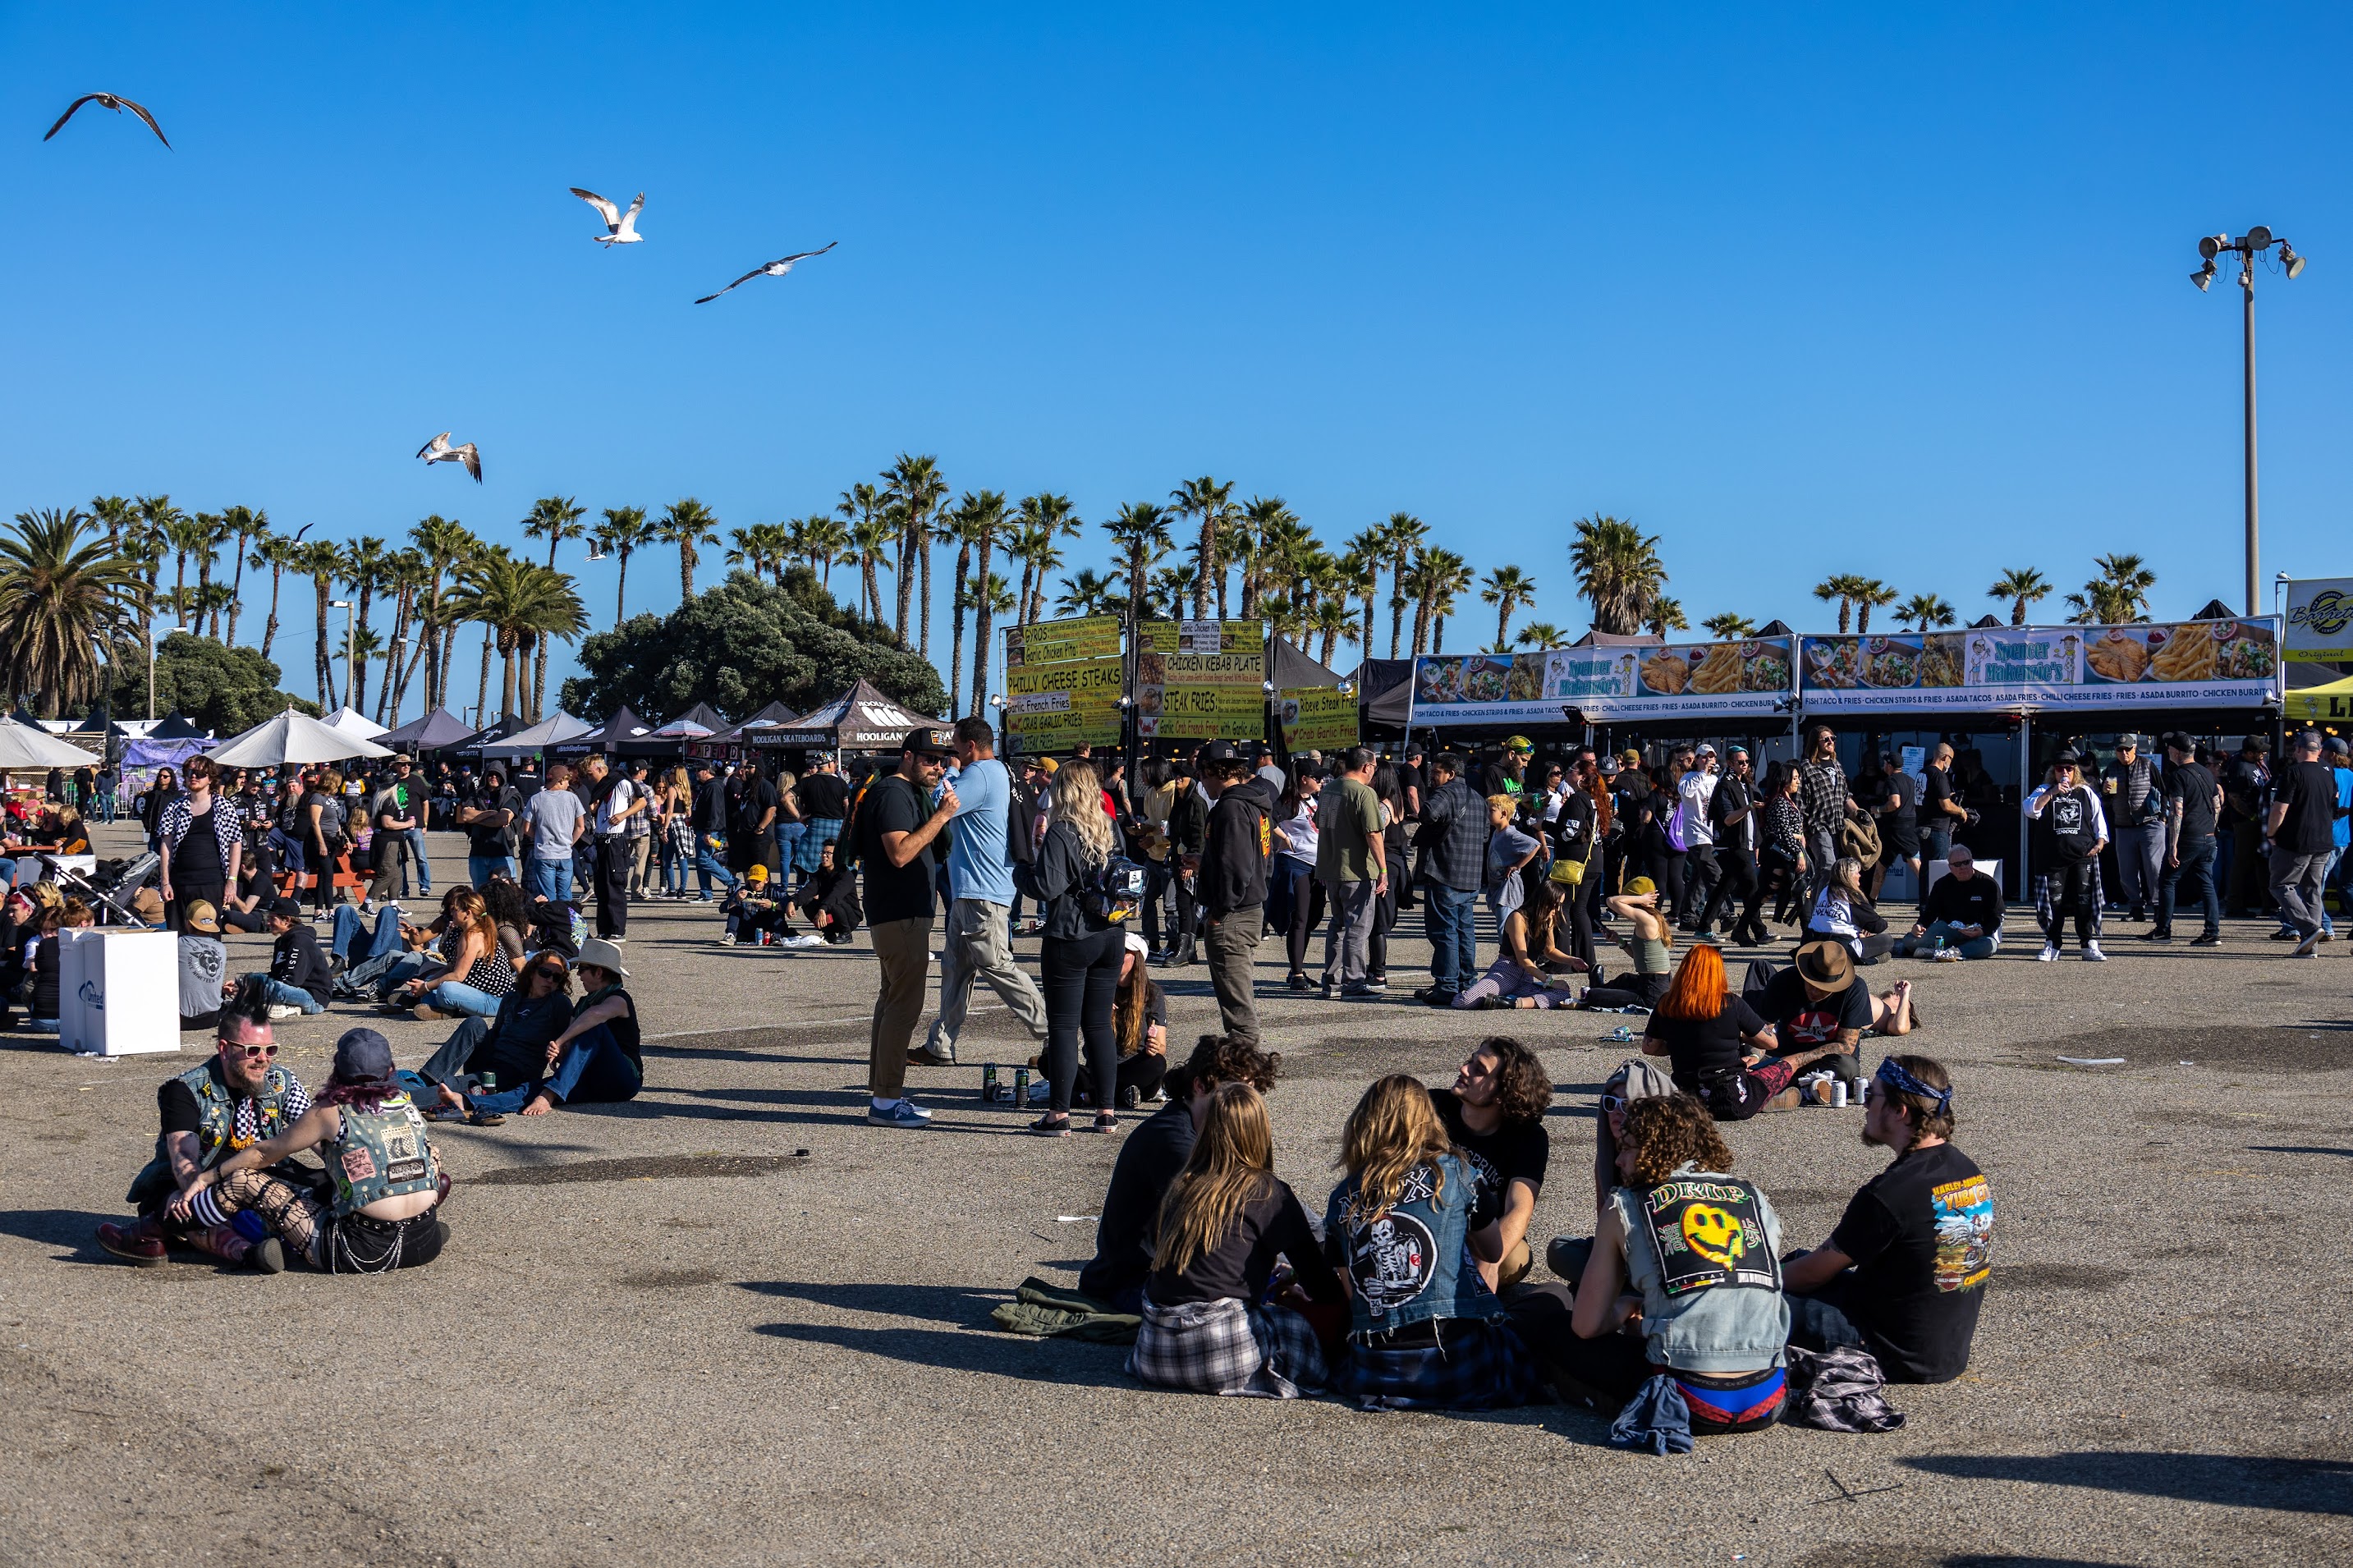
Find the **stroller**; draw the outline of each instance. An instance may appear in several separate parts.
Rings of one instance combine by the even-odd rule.
[[[153,878],[161,867],[160,856],[150,850],[131,860],[111,859],[100,862],[90,871],[74,870],[60,864],[58,858],[45,854],[39,857],[51,880],[69,897],[79,897],[95,911],[99,911],[101,923],[143,927],[147,924],[132,907],[132,898]]]

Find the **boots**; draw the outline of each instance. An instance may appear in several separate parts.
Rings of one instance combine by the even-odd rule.
[[[281,1245],[274,1236],[265,1234],[258,1242],[240,1233],[238,1226],[234,1223],[190,1232],[186,1239],[192,1247],[233,1265],[244,1265],[267,1273],[281,1273],[286,1266]]]
[[[142,1267],[161,1265],[167,1260],[166,1233],[157,1218],[150,1215],[126,1226],[106,1222],[97,1228],[97,1240],[106,1252]]]
[[[1175,950],[1168,958],[1166,966],[1175,969],[1187,968],[1198,961],[1195,936],[1189,932],[1181,937]]]

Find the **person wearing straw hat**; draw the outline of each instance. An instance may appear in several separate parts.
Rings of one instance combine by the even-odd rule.
[[[625,988],[628,976],[619,948],[609,940],[591,939],[584,943],[575,967],[585,993],[569,1023],[547,1047],[547,1071],[518,1111],[523,1116],[540,1115],[566,1104],[613,1103],[633,1100],[643,1085],[639,1028],[632,997]]]

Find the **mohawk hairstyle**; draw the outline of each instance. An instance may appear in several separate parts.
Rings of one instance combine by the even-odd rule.
[[[226,1035],[235,1024],[242,1024],[249,1027],[266,1029],[269,1026],[269,994],[261,975],[248,974],[240,978],[234,994],[220,1011],[220,1028]]]

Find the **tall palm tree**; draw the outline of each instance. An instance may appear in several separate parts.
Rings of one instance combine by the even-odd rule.
[[[1857,634],[1866,634],[1873,611],[1897,603],[1902,597],[1900,591],[1876,579],[1865,578],[1858,586],[1854,601],[1857,607]]]
[[[821,514],[814,514],[802,521],[803,531],[802,546],[813,569],[819,572],[821,584],[829,595],[830,572],[836,563],[849,548],[849,530],[839,519]]]
[[[921,650],[928,655],[931,545],[937,514],[946,501],[950,488],[939,470],[936,458],[902,453],[884,474],[886,501],[896,504],[898,536],[895,628],[902,647],[909,646],[911,609],[919,574],[922,588]]]
[[[871,524],[881,516],[891,500],[885,487],[857,482],[840,494],[840,499],[834,510],[842,522],[844,544],[840,555],[842,564],[851,564],[851,555],[866,553],[858,542],[860,524]],[[861,587],[871,595],[874,579],[861,569]],[[860,615],[868,613],[861,607]]]
[[[208,547],[211,536],[210,521],[201,515],[191,515],[173,509],[153,526],[173,552],[174,559],[174,584],[173,601],[175,606],[185,605],[186,598],[186,568],[189,556]]]
[[[1015,607],[1015,591],[1001,574],[992,572],[984,575],[976,575],[966,589],[966,606],[974,610],[976,626],[987,626],[994,618],[1011,615]],[[972,712],[976,715],[984,712],[987,700],[986,689],[988,678],[989,661],[987,643],[984,640],[976,643]]]
[[[1630,635],[1641,627],[1668,580],[1666,571],[1657,552],[1659,536],[1643,536],[1632,522],[1603,514],[1576,520],[1570,555],[1581,595],[1591,604],[1593,629],[1609,635]]]
[[[1176,518],[1190,518],[1198,521],[1199,531],[1196,553],[1197,576],[1193,593],[1194,619],[1207,617],[1213,577],[1219,569],[1218,531],[1224,521],[1234,482],[1218,480],[1208,475],[1182,482],[1170,495],[1170,513]]]
[[[426,685],[423,703],[427,711],[448,705],[448,666],[453,650],[457,618],[445,615],[442,602],[445,577],[480,548],[480,542],[459,521],[432,514],[419,521],[411,530],[411,542],[425,560],[428,574],[420,614],[419,636],[425,658]]]
[[[1061,579],[1061,591],[1052,606],[1060,615],[1066,616],[1089,616],[1106,613],[1107,602],[1117,585],[1103,574],[1089,569],[1082,569],[1074,575]]]
[[[1392,588],[1389,603],[1391,616],[1389,657],[1394,659],[1399,657],[1403,628],[1403,613],[1409,602],[1406,579],[1416,553],[1428,535],[1428,525],[1407,512],[1394,512],[1378,530],[1382,552],[1390,569]]]
[[[548,544],[548,565],[552,570],[555,566],[558,549],[562,542],[583,535],[582,521],[587,511],[574,498],[551,496],[536,500],[522,524],[523,536],[533,539],[546,538]]]
[[[1755,629],[1753,621],[1746,616],[1727,612],[1705,618],[1699,625],[1719,642],[1739,641],[1752,637]]]
[[[217,601],[210,592],[212,570],[220,546],[230,535],[225,518],[221,514],[197,513],[191,521],[196,527],[193,534],[198,563],[197,602],[205,606],[190,623],[192,626],[203,627],[205,616],[209,614],[212,621],[206,635],[219,640],[219,615],[227,601]]]
[[[1426,623],[1430,637],[1428,651],[1440,652],[1445,622],[1451,615],[1456,597],[1475,584],[1475,574],[1461,554],[1443,549],[1427,551],[1419,574],[1416,631],[1416,653],[1422,653],[1421,637]]]
[[[948,670],[950,696],[947,711],[952,715],[960,711],[964,674],[963,660],[967,604],[966,587],[971,578],[974,544],[971,513],[972,496],[968,493],[961,504],[943,510],[940,526],[957,546],[952,574],[951,595],[952,643]]]
[[[1315,605],[1311,618],[1303,629],[1320,637],[1319,659],[1328,667],[1332,664],[1338,642],[1355,631],[1355,619],[1352,605],[1346,596],[1336,594],[1319,600]]]
[[[332,712],[341,704],[332,679],[329,641],[329,612],[334,581],[343,567],[341,547],[329,541],[313,541],[298,547],[290,563],[293,569],[311,578],[315,595],[314,667],[319,702],[322,712]]]
[[[1895,616],[1899,626],[1909,626],[1909,629],[1923,631],[1953,625],[1957,617],[1952,605],[1939,595],[1931,593],[1915,594],[1896,609]]]
[[[617,562],[615,627],[618,628],[626,618],[626,576],[630,555],[654,540],[654,530],[649,522],[645,509],[638,507],[605,508],[593,546],[597,552],[614,556]]]
[[[885,624],[883,601],[879,584],[879,572],[889,565],[892,544],[900,533],[895,505],[849,525],[849,553],[860,572],[863,595],[859,612],[879,628]]]
[[[717,518],[700,501],[690,496],[670,504],[659,522],[656,536],[659,542],[674,544],[679,549],[682,607],[694,597],[693,579],[701,545],[717,543]]]
[[[1358,642],[1361,659],[1372,659],[1379,572],[1386,559],[1386,542],[1383,529],[1368,527],[1350,538],[1341,560],[1341,572],[1350,594],[1362,601],[1362,624]]]
[[[43,718],[58,717],[62,704],[81,702],[100,689],[100,646],[121,658],[133,640],[132,614],[139,588],[134,568],[90,528],[94,520],[76,508],[17,514],[13,532],[0,539],[0,655],[10,695],[36,691]]]
[[[2026,624],[2031,605],[2053,593],[2054,587],[2039,570],[2029,568],[2013,568],[2005,570],[1987,592],[1989,597],[1999,600],[2010,600],[2012,605],[2010,622],[2011,626],[2022,626]]]
[[[1566,633],[1554,624],[1546,622],[1532,622],[1521,629],[1515,640],[1518,647],[1537,649],[1546,649],[1564,646],[1568,639]]]
[[[1841,636],[1849,632],[1855,605],[1872,580],[1858,574],[1833,574],[1813,588],[1813,595],[1819,600],[1836,603],[1838,606],[1838,631]]]
[[[417,609],[428,577],[428,566],[421,552],[413,547],[396,551],[387,560],[384,581],[395,596],[395,617],[392,640],[385,651],[386,664],[380,692],[376,721],[397,725],[407,686],[422,656],[421,638],[415,636]]]
[[[344,700],[356,711],[365,712],[367,660],[358,655],[358,632],[372,626],[373,598],[386,569],[388,556],[384,540],[371,536],[364,536],[348,543],[342,552],[342,574],[355,599],[353,652],[347,680],[351,688]]]
[[[262,538],[252,554],[251,564],[258,568],[266,565],[271,569],[271,588],[269,606],[259,650],[263,658],[269,659],[280,623],[279,609],[283,575],[294,564],[296,553],[300,551],[299,535],[293,538],[270,535]]]
[[[2082,592],[2067,595],[2065,602],[2073,612],[2070,621],[2090,624],[2127,624],[2147,619],[2147,590],[2155,585],[2156,574],[2144,566],[2142,557],[2133,554],[2108,554],[2094,559],[2102,574],[2086,583]]]
[[[493,548],[478,555],[463,574],[453,597],[453,610],[465,620],[481,623],[503,660],[502,712],[518,712],[521,662],[551,637],[570,639],[586,625],[586,614],[570,576]],[[543,686],[532,690],[523,718],[535,721],[543,706]]]
[[[1510,642],[1510,619],[1517,609],[1532,602],[1537,587],[1534,580],[1518,567],[1505,566],[1490,571],[1481,595],[1483,602],[1498,606],[1497,645],[1508,647]]]
[[[986,490],[966,493],[963,509],[965,514],[963,527],[974,542],[976,557],[973,581],[981,586],[975,595],[976,620],[971,714],[982,715],[987,701],[994,626],[1002,580],[991,573],[991,556],[997,540],[1008,527],[1006,499],[1002,491]],[[1003,595],[1005,614],[1016,607],[1009,590]]]
[[[1281,497],[1253,497],[1237,510],[1236,533],[1244,544],[1240,558],[1242,566],[1240,619],[1257,619],[1261,602],[1268,585],[1269,567],[1282,559],[1282,546],[1304,533],[1304,527]]]
[[[1018,531],[1008,551],[1024,563],[1015,615],[1022,625],[1037,618],[1036,605],[1042,601],[1045,574],[1060,563],[1060,538],[1080,538],[1083,527],[1068,495],[1041,492],[1022,498],[1013,516]]]
[[[269,531],[269,521],[266,511],[239,505],[224,508],[222,519],[235,557],[227,614],[227,642],[234,647],[241,603],[242,574],[248,563],[250,548]]]
[[[1661,596],[1653,599],[1645,613],[1644,627],[1653,636],[1662,637],[1673,630],[1687,630],[1689,625],[1679,601],[1675,598]]]
[[[1169,516],[1158,505],[1149,502],[1134,502],[1123,505],[1115,517],[1101,525],[1114,545],[1113,565],[1126,575],[1124,597],[1127,684],[1133,689],[1140,646],[1139,627],[1145,616],[1148,573],[1155,561],[1173,548]]]
[[[137,511],[133,502],[121,495],[93,498],[90,511],[94,520],[105,527],[109,551],[121,551],[126,531],[136,522]]]

